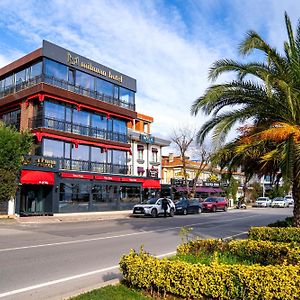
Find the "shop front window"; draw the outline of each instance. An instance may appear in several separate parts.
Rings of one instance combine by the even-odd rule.
[[[134,205],[141,202],[141,188],[139,187],[135,187],[121,186],[120,189],[120,209],[132,209]]]

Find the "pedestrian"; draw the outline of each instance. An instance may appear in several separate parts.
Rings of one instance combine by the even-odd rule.
[[[162,200],[162,208],[164,211],[164,216],[166,219],[167,215],[167,210],[170,205],[169,202],[165,196]]]

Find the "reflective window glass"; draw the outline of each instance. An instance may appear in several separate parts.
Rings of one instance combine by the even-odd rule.
[[[12,75],[10,76],[9,76],[5,78],[5,82],[4,87],[5,85],[5,90],[11,88],[13,85],[13,80],[14,76]]]
[[[48,139],[43,139],[43,154],[44,156],[53,157],[59,157],[57,158],[63,157],[64,147],[64,143],[61,141],[54,140]]]
[[[66,142],[65,141],[65,145],[64,156],[65,158],[70,159],[71,157],[71,144]]]
[[[113,164],[125,165],[126,163],[127,153],[126,151],[116,150],[112,150],[113,154]]]
[[[21,83],[26,81],[26,69],[25,69],[21,71],[18,72],[18,74],[17,72],[15,76],[16,84],[21,84]]]
[[[81,87],[85,89],[88,89],[94,91],[94,77],[90,75],[83,72],[77,71],[76,72],[76,85]]]
[[[98,114],[100,115],[96,114],[92,114],[91,117],[91,126],[95,128],[102,129],[106,130],[107,128],[107,118],[105,116]]]
[[[45,115],[46,117],[55,119],[64,120],[65,118],[65,106],[55,103],[49,101],[45,101],[44,104],[44,109]]]
[[[104,94],[108,96],[113,96],[113,84],[111,83],[98,78],[96,78],[96,91],[101,94]]]
[[[37,76],[40,76],[42,73],[42,62],[39,62],[31,66],[30,77],[31,79]]]
[[[119,94],[119,96],[120,100],[121,100],[127,103],[134,104],[134,92],[131,91],[125,88],[120,87]]]
[[[91,147],[91,161],[94,162],[106,162],[106,152],[101,149],[102,148],[95,147]]]
[[[72,159],[76,160],[80,160],[87,161],[89,160],[89,146],[83,145],[78,145],[78,148],[74,147],[72,147]]]
[[[89,113],[85,111],[78,111],[77,109],[73,109],[73,123],[82,125],[87,126],[91,125],[90,124],[90,113]]]
[[[46,75],[62,80],[67,81],[68,72],[68,68],[64,65],[53,61],[48,59],[46,59],[45,62],[45,71]]]
[[[119,119],[113,119],[113,132],[121,133],[123,134],[127,134],[127,122]]]

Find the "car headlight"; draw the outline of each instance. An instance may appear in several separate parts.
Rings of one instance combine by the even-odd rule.
[[[152,206],[144,206],[144,208],[148,209],[152,208]]]

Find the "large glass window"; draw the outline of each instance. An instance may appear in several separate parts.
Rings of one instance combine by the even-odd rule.
[[[40,76],[42,73],[42,62],[39,62],[31,66],[30,77],[31,79],[37,76]]]
[[[113,164],[125,165],[126,163],[127,153],[126,151],[118,150],[112,150],[113,152]]]
[[[113,131],[119,133],[126,135],[127,133],[127,125],[126,121],[125,121],[118,119],[113,119]]]
[[[76,86],[79,86],[85,89],[91,90],[94,91],[94,82],[95,78],[94,77],[90,75],[80,71],[76,71]]]
[[[96,91],[101,94],[104,94],[108,96],[113,96],[113,84],[111,83],[98,78],[96,78]]]
[[[134,92],[131,91],[125,88],[120,87],[119,92],[119,96],[120,100],[121,100],[126,103],[133,104],[134,104]]]
[[[91,147],[91,161],[94,162],[106,162],[106,154],[107,154],[103,149],[96,147]]]
[[[26,81],[27,77],[26,79],[26,69],[22,70],[17,73],[16,73],[15,77],[16,83],[16,85],[20,84]]]
[[[55,103],[49,101],[45,101],[44,103],[44,107],[45,117],[54,119],[65,120],[65,106]]]
[[[64,144],[62,141],[47,139],[44,138],[43,141],[43,154],[44,156],[62,158],[64,155]]]
[[[74,147],[72,149],[72,159],[77,160],[89,161],[89,146],[83,145],[78,145],[78,148]]]
[[[46,75],[62,80],[67,81],[68,77],[68,70],[67,66],[64,65],[53,61],[48,59],[46,59],[45,62],[45,71]]]
[[[6,113],[2,115],[2,119],[5,124],[15,126],[18,130],[20,127],[20,120],[21,110],[19,109],[8,113]]]
[[[120,208],[123,209],[132,209],[134,205],[141,202],[141,188],[139,187],[135,187],[121,186],[120,189]]]
[[[14,76],[12,75],[10,76],[9,76],[5,78],[5,82],[4,86],[5,90],[12,88],[14,83],[14,79],[13,81]]]

